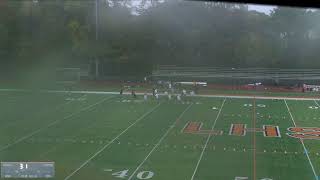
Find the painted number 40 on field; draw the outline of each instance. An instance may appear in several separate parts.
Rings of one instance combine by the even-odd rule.
[[[139,179],[143,180],[147,179],[151,179],[154,175],[154,173],[150,171],[142,171],[138,173],[137,173],[136,177]],[[117,178],[126,178],[128,175],[129,170],[122,170],[124,171],[120,171],[118,172],[112,173],[113,176]]]

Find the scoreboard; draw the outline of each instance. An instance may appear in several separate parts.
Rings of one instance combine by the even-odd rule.
[[[53,178],[55,174],[55,167],[54,162],[1,162],[1,178]]]

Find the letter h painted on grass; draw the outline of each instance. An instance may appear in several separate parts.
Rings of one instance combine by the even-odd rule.
[[[262,132],[265,137],[281,137],[279,128],[278,126],[268,125],[263,125],[263,127],[261,128],[247,128],[247,124],[231,124],[230,131],[229,130],[229,135],[238,136],[245,136],[247,132]]]

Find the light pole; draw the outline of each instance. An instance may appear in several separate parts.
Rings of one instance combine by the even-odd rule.
[[[34,35],[33,30],[34,22],[33,13],[33,9],[36,4],[38,4],[38,0],[33,0],[31,4],[30,11],[30,29],[31,33],[30,31],[31,35],[31,38],[33,38],[33,33]]]
[[[98,15],[99,15],[98,10],[98,0],[96,0],[95,3],[95,28],[96,30],[95,35],[96,43],[98,43],[98,36],[99,38],[98,33],[99,33],[98,28],[99,26],[98,25],[99,21],[97,20],[99,20]],[[97,56],[97,55],[96,53],[95,66],[95,76],[97,80],[99,76],[99,60]]]
[[[96,0],[95,3],[95,17],[96,31],[96,40],[98,40],[98,32],[99,24],[98,26],[99,20],[98,22],[99,19],[98,14],[99,16],[98,9],[98,0]]]

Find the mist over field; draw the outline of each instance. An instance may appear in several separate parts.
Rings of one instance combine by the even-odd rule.
[[[223,67],[294,68],[319,68],[320,42],[320,11],[314,10],[283,7],[268,7],[238,4],[230,4],[214,2],[199,2],[172,0],[153,1],[149,0],[139,1],[100,0],[96,1],[64,0],[29,0],[17,1],[2,0],[0,4],[0,57],[2,80],[3,77],[39,79],[53,77],[57,67],[86,67],[90,74],[100,77],[111,75],[132,76],[144,76],[160,65]],[[100,72],[95,73],[97,65]]]

